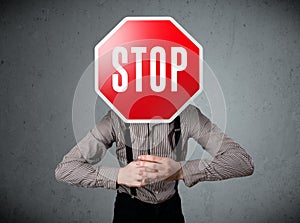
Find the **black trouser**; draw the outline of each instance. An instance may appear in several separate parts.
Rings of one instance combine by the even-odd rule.
[[[133,223],[139,222],[137,223],[165,223],[169,222],[176,223],[184,223],[184,217],[182,211],[181,204],[181,200],[177,191],[173,197],[162,203],[156,204],[152,204],[143,202],[135,198],[131,198],[131,196],[125,193],[117,193],[117,194],[114,206],[114,216],[113,223],[124,223],[128,222]]]

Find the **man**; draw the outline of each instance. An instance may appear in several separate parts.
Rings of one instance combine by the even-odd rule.
[[[56,180],[85,187],[100,187],[117,190],[117,196],[115,202],[113,222],[184,222],[184,217],[182,213],[181,202],[177,188],[178,180],[183,180],[186,186],[191,187],[199,182],[220,180],[251,175],[255,169],[252,159],[241,146],[225,134],[214,124],[195,106],[189,105],[173,122],[165,124],[150,124],[146,123],[136,124],[128,124],[123,122],[113,111],[109,111],[105,117],[75,146],[71,150],[58,165],[55,171]],[[194,139],[211,155],[212,159],[199,159],[184,161],[187,153],[187,142],[190,138]],[[101,160],[113,143],[116,143],[116,152],[120,167],[92,166]]]

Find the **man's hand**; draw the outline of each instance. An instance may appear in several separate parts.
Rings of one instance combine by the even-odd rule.
[[[183,179],[183,175],[182,170],[180,163],[173,160],[169,158],[156,156],[152,155],[143,155],[139,156],[139,161],[137,161],[137,165],[141,167],[148,168],[144,171],[142,171],[143,182],[146,181],[146,182],[150,181],[170,181]]]
[[[127,165],[119,170],[117,182],[119,184],[125,185],[131,187],[141,187],[146,185],[147,184],[145,181],[145,177],[143,177],[145,171],[152,172],[154,171],[148,168],[144,167],[143,167],[139,165],[138,164],[139,161],[132,161]]]

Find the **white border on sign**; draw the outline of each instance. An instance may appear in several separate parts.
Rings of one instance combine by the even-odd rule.
[[[138,16],[134,17],[126,17],[114,28],[95,46],[94,51],[94,61],[95,67],[94,65],[95,73],[95,91],[109,106],[124,122],[129,123],[169,123],[174,120],[176,116],[177,116],[202,92],[203,88],[203,49],[201,45],[178,23],[172,17],[166,16]],[[110,101],[99,91],[98,86],[98,63],[97,61],[99,57],[98,53],[98,49],[122,26],[128,21],[136,21],[138,20],[165,20],[170,21],[182,32],[200,49],[200,56],[199,61],[200,71],[199,75],[200,85],[200,89],[188,100],[184,103],[170,119],[146,119],[130,120],[126,119]]]

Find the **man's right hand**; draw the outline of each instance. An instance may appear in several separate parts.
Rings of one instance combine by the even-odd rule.
[[[120,168],[118,175],[117,183],[131,187],[141,187],[146,185],[143,175],[144,171],[145,171],[145,167],[142,167],[137,164],[137,161],[133,161],[124,167]]]

